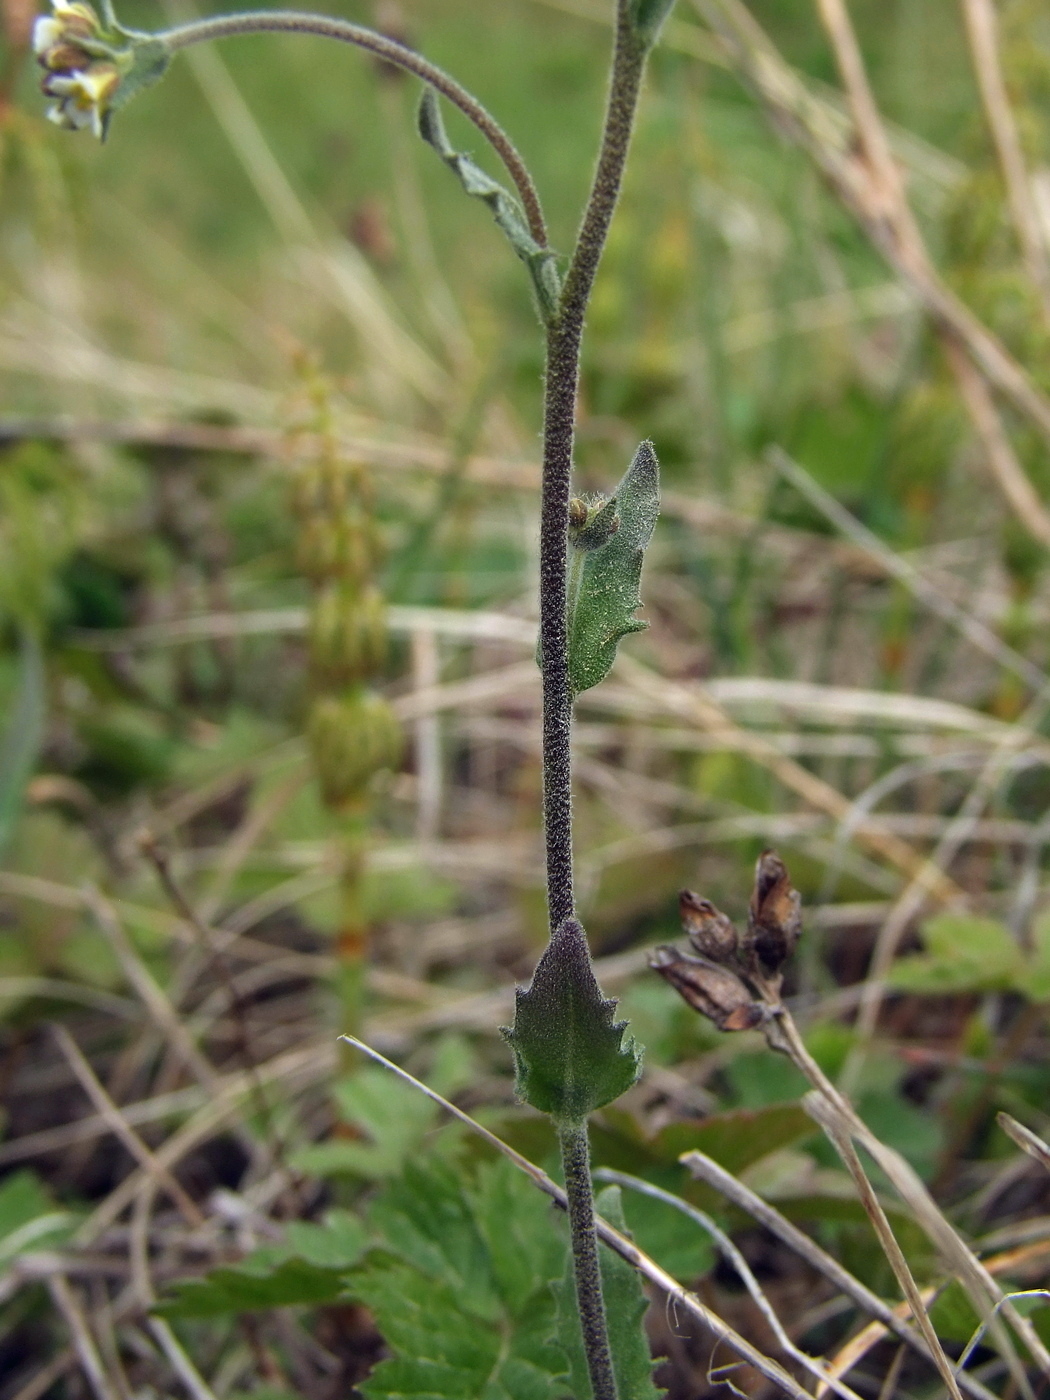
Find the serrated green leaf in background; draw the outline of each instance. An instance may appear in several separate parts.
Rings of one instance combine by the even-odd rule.
[[[300,1149],[292,1155],[291,1166],[315,1176],[348,1175],[370,1180],[379,1180],[396,1174],[430,1131],[437,1115],[437,1108],[427,1099],[382,1069],[364,1068],[338,1081],[334,1088],[334,1096],[342,1119],[366,1135],[360,1139],[337,1138]]]
[[[345,1295],[345,1274],[359,1260],[369,1240],[363,1220],[347,1210],[329,1211],[322,1223],[295,1221],[287,1225],[285,1243],[259,1248],[237,1265],[218,1269],[202,1277],[174,1282],[171,1295],[158,1304],[157,1312],[173,1317],[213,1317],[285,1306],[318,1306],[334,1302]]]
[[[1025,958],[1021,947],[1008,928],[998,921],[971,915],[945,913],[928,920],[921,926],[926,952],[902,958],[890,969],[887,985],[899,990],[933,993],[1015,989],[1024,993]]]
[[[636,1082],[641,1072],[641,1053],[633,1038],[624,1034],[628,1023],[614,1021],[616,1001],[604,998],[592,970],[584,931],[577,920],[568,919],[556,930],[539,961],[529,988],[517,988],[514,1024],[502,1032],[514,1051],[516,1070],[516,1090],[521,1099],[562,1123],[580,1123],[592,1111],[613,1101]]]
[[[518,200],[497,181],[488,175],[464,153],[456,151],[449,141],[441,114],[438,95],[431,87],[425,87],[418,114],[418,131],[423,140],[434,149],[456,175],[467,194],[483,201],[490,209],[497,224],[529,271],[543,320],[550,321],[557,309],[560,293],[555,254],[535,241]]]
[[[369,1307],[394,1356],[380,1363],[360,1389],[369,1400],[393,1400],[409,1396],[422,1400],[564,1400],[566,1362],[554,1340],[555,1310],[550,1284],[563,1270],[565,1245],[545,1199],[506,1160],[480,1166],[473,1182],[444,1162],[429,1160],[425,1166],[412,1165],[382,1192],[371,1212],[370,1223],[382,1243],[351,1276],[351,1292]]]
[[[603,1294],[618,1400],[658,1400],[664,1393],[652,1384],[653,1363],[643,1323],[648,1304],[638,1272],[604,1245],[599,1245]],[[567,1258],[565,1274],[554,1286],[557,1302],[558,1339],[569,1360],[571,1389],[574,1400],[590,1400],[593,1395],[583,1343],[577,1306],[571,1254]],[[620,1231],[627,1233],[619,1187],[609,1186],[597,1195],[595,1205],[598,1214]]]
[[[615,659],[618,642],[624,636],[644,629],[649,625],[633,616],[641,601],[639,589],[644,552],[652,534],[659,511],[659,466],[651,441],[642,442],[614,494],[619,526],[599,549],[580,548],[569,543],[568,638],[570,683],[574,696],[598,684],[607,675]]]
[[[158,1304],[155,1310],[160,1315],[175,1318],[212,1318],[288,1306],[323,1306],[346,1296],[345,1270],[320,1267],[279,1248],[264,1248],[249,1256],[240,1265],[213,1270],[203,1278],[177,1281],[172,1285],[171,1294]]]

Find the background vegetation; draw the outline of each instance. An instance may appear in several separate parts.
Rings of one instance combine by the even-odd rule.
[[[457,1359],[463,1395],[481,1395],[499,1329],[541,1370],[552,1230],[544,1205],[407,1089],[338,1055],[334,1036],[358,1013],[364,1036],[542,1161],[553,1146],[513,1099],[509,1054],[496,1033],[544,941],[534,629],[540,338],[519,266],[413,131],[416,85],[332,45],[267,36],[188,54],[94,146],[45,124],[18,0],[2,0],[7,45],[0,51],[0,646],[0,1396],[348,1396],[382,1355],[411,1355],[440,1309],[473,1317],[479,1352]],[[578,466],[583,488],[610,487],[642,436],[655,439],[667,496],[642,583],[650,629],[579,709],[577,797],[581,906],[603,977],[648,1050],[642,1083],[595,1124],[597,1162],[634,1171],[720,1211],[800,1346],[834,1354],[857,1318],[799,1258],[695,1185],[676,1156],[699,1146],[780,1206],[875,1289],[895,1298],[893,1280],[845,1175],[798,1104],[803,1080],[753,1033],[719,1036],[646,969],[647,949],[676,935],[676,891],[685,884],[741,915],[757,853],[775,843],[805,899],[806,931],[788,986],[810,1050],[1012,1286],[1036,1286],[1050,1252],[1048,1181],[994,1126],[998,1108],[1045,1133],[1050,1063],[1046,1026],[1047,536],[1037,511],[1011,505],[960,375],[915,290],[746,87],[705,6],[682,1],[653,60],[626,190],[589,318]],[[1045,299],[1021,244],[976,84],[961,10],[950,0],[856,0],[851,12],[917,221],[939,274],[1049,393]],[[543,192],[556,248],[569,245],[598,137],[609,31],[601,0],[409,0],[347,4],[339,12],[407,37],[476,92],[519,142]],[[319,790],[306,716],[328,683],[305,631],[321,587],[301,484],[321,463],[377,525],[366,582],[388,600],[389,652],[371,676],[402,726],[403,747],[350,809]],[[1050,21],[1035,3],[1000,6],[1000,54],[1045,258],[1050,222]],[[666,1206],[628,1194],[626,1216],[641,1245],[767,1351],[779,1347],[736,1274]],[[750,9],[832,119],[846,111],[829,38],[809,0],[762,0]],[[649,1322],[671,1396],[704,1395],[726,1352],[657,1305]],[[998,396],[1007,453],[1044,501],[1050,493],[1047,444],[1029,417]],[[862,1395],[930,1386],[883,1341],[849,1375]],[[957,1356],[973,1327],[967,1303],[949,1289],[934,1320]],[[920,1282],[938,1282],[941,1265],[902,1211],[895,1216]],[[528,1268],[512,1278],[491,1260],[510,1222]],[[137,2],[121,18],[152,28],[167,12]],[[745,1369],[732,1382],[754,1395],[767,1383]],[[477,147],[452,113],[453,143]]]

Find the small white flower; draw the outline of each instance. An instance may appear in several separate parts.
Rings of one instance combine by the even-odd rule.
[[[64,29],[60,19],[52,17],[38,17],[34,24],[32,42],[34,55],[40,57],[64,41]]]
[[[120,73],[114,64],[101,62],[92,64],[85,70],[51,74],[44,80],[43,89],[46,95],[58,99],[47,111],[47,118],[63,128],[73,130],[90,129],[99,140],[103,138],[112,98],[120,82]]]

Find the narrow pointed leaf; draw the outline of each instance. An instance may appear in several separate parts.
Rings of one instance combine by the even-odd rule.
[[[657,1400],[665,1393],[655,1387],[652,1380],[653,1363],[643,1323],[648,1304],[637,1270],[604,1245],[599,1245],[599,1252],[602,1287],[618,1400]],[[572,1253],[568,1250],[565,1274],[561,1280],[553,1285],[557,1300],[558,1340],[567,1357],[573,1396],[578,1400],[591,1400],[592,1395],[576,1300]],[[619,1187],[611,1186],[598,1193],[595,1204],[597,1213],[622,1233],[627,1234]]]
[[[519,1098],[560,1121],[579,1122],[590,1112],[616,1099],[636,1082],[641,1072],[641,1053],[632,1036],[623,1037],[628,1023],[614,1021],[616,1001],[604,998],[592,970],[584,930],[576,919],[568,919],[558,928],[537,965],[530,987],[517,990],[514,1025],[502,1032],[514,1051],[517,1075],[516,1087]]]
[[[619,526],[599,549],[582,549],[570,544],[569,620],[569,674],[574,695],[598,684],[611,670],[620,638],[649,625],[633,616],[641,601],[639,589],[644,552],[652,534],[659,511],[659,465],[651,442],[642,442],[614,495]]]
[[[540,246],[533,237],[519,202],[507,189],[481,169],[464,153],[455,151],[448,138],[441,114],[438,96],[431,87],[424,88],[418,115],[418,132],[456,175],[466,193],[488,205],[498,226],[508,239],[513,249],[529,270],[543,319],[548,322],[556,311],[561,287],[552,250]]]

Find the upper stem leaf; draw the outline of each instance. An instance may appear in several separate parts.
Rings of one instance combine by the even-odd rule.
[[[604,999],[592,969],[584,930],[576,919],[567,919],[557,928],[538,963],[530,987],[517,989],[514,1025],[502,1031],[515,1053],[518,1097],[561,1123],[579,1123],[592,1111],[616,1099],[636,1082],[641,1072],[641,1053],[632,1036],[623,1037],[628,1023],[613,1021],[616,1000]]]
[[[418,114],[418,132],[457,176],[465,192],[488,205],[499,227],[507,237],[514,251],[526,265],[531,276],[541,315],[545,323],[551,322],[557,310],[561,291],[555,255],[550,249],[540,245],[533,236],[519,202],[507,189],[481,169],[464,153],[455,151],[448,138],[441,114],[438,95],[433,88],[425,87]]]
[[[574,696],[602,681],[612,667],[620,637],[645,629],[649,625],[633,616],[641,601],[639,590],[644,551],[650,539],[659,511],[659,466],[651,441],[641,443],[613,498],[619,524],[599,548],[588,547],[583,538],[570,539],[570,593],[568,603],[568,657],[570,684]]]

